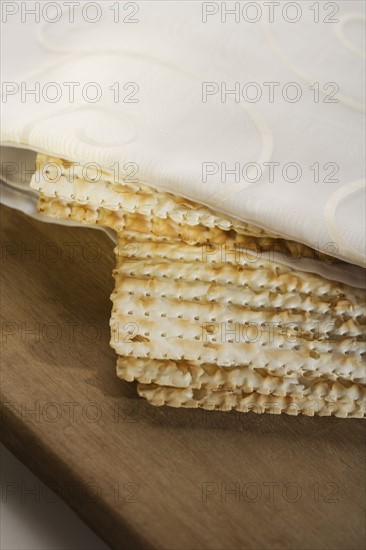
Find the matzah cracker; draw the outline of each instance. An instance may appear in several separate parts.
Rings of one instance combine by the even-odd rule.
[[[233,229],[229,230],[218,227],[207,227],[201,224],[190,224],[185,221],[177,222],[171,219],[167,219],[154,215],[127,211],[124,202],[116,212],[103,206],[97,208],[87,204],[80,204],[75,201],[62,199],[58,196],[47,197],[42,191],[40,197],[39,208],[40,212],[56,217],[89,224],[93,223],[109,227],[118,232],[126,232],[135,233],[137,238],[139,234],[149,235],[166,238],[191,245],[203,245],[202,253],[206,256],[213,256],[212,261],[221,256],[232,256],[235,263],[237,257],[242,256],[257,259],[263,254],[270,259],[276,254],[281,254],[285,260],[296,263],[299,258],[320,259],[328,263],[333,263],[334,259],[307,246],[289,240],[267,236],[259,236],[240,233]]]
[[[221,216],[203,206],[183,198],[154,189],[143,183],[112,182],[112,174],[81,164],[74,164],[64,160],[38,154],[37,161],[37,173],[32,177],[31,187],[39,192],[43,197],[58,198],[65,207],[67,202],[74,210],[67,216],[76,221],[91,223],[91,217],[95,223],[110,227],[118,231],[126,228],[125,214],[135,214],[135,224],[141,232],[152,232],[157,235],[175,235],[185,242],[192,244],[210,242],[217,245],[224,244],[230,249],[233,245],[258,251],[280,252],[288,258],[303,258],[319,259],[331,263],[335,261],[332,257],[296,242],[280,238],[253,225]],[[134,216],[129,216],[130,225]],[[77,207],[87,206],[87,209]]]
[[[202,389],[196,390],[189,388],[185,389],[143,384],[137,384],[138,394],[145,398],[152,404],[158,406],[166,405],[174,407],[201,408],[209,410],[217,410],[226,411],[235,410],[241,412],[254,412],[260,414],[266,412],[274,414],[285,413],[291,415],[303,414],[309,416],[319,415],[324,416],[334,416],[344,418],[350,417],[363,418],[365,414],[365,400],[358,403],[345,401],[341,398],[336,401],[330,401],[320,398],[311,399],[306,397],[302,398],[290,397],[281,397],[269,395],[263,395],[253,392],[248,394],[240,390],[229,391],[221,390],[215,391]]]
[[[219,390],[231,390],[240,389],[246,393],[256,392],[263,395],[299,397],[317,397],[326,398],[331,401],[336,401],[341,398],[347,401],[360,403],[365,397],[365,380],[358,384],[341,379],[331,380],[324,378],[299,376],[294,375],[281,377],[272,376],[251,367],[244,367],[229,369],[210,364],[197,365],[193,362],[184,361],[158,360],[147,360],[128,357],[119,357],[117,363],[117,375],[121,378],[129,381],[136,380],[144,384],[154,383],[155,385],[180,388]]]
[[[337,285],[328,281],[328,291],[331,295],[331,300],[320,301],[322,291],[314,302],[311,292],[314,281],[317,290],[320,277],[289,271],[281,274],[282,279],[288,278],[296,290],[288,290],[288,284],[282,288],[267,284],[275,296],[272,300],[276,305],[272,307],[258,300],[257,292],[263,285],[257,283],[256,288],[247,280],[248,292],[252,291],[252,300],[236,305],[232,284],[219,287],[220,296],[210,297],[210,290],[201,285],[211,270],[210,264],[200,264],[201,269],[206,273],[206,277],[200,275],[189,286],[184,279],[176,284],[172,280],[172,272],[179,275],[180,263],[173,261],[174,252],[169,254],[169,247],[175,249],[180,246],[162,243],[143,243],[142,247],[148,248],[149,263],[122,260],[115,271],[116,288],[112,296],[114,303],[111,322],[112,330],[112,345],[120,355],[158,359],[188,360],[200,363],[213,363],[223,366],[238,366],[255,362],[254,368],[263,368],[276,375],[293,372],[317,372],[321,374],[334,373],[339,376],[359,378],[363,376],[362,354],[365,350],[363,339],[364,321],[361,316],[365,304],[356,304],[358,294],[362,293],[344,285]],[[249,270],[251,277],[261,280],[275,270],[275,265],[263,266]],[[260,329],[260,338],[249,342],[242,338],[243,330],[251,326]],[[299,295],[296,288],[299,281],[308,285],[308,293],[306,297]],[[150,267],[154,260],[157,249],[160,271],[155,268],[153,278]],[[137,329],[129,335],[122,328],[132,322]],[[160,262],[162,249],[166,250],[165,263]],[[196,265],[192,264],[187,269],[194,274]],[[141,255],[140,243],[136,254]],[[216,283],[211,287],[217,291]],[[116,253],[121,249],[121,241]]]
[[[122,209],[127,212],[148,215],[154,215],[161,218],[169,217],[176,222],[183,222],[189,225],[196,225],[201,224],[206,227],[218,227],[227,231],[233,228],[239,233],[258,236],[270,234],[262,229],[251,224],[221,216],[200,205],[189,200],[166,192],[157,190],[142,182],[114,181],[113,173],[108,173],[97,168],[90,167],[86,164],[71,163],[62,159],[39,154],[37,158],[37,170],[32,179],[31,187],[47,197],[55,197],[96,208],[102,207],[116,211]],[[94,176],[96,182],[92,181]]]
[[[115,289],[112,295],[111,344],[119,355],[117,374],[127,380],[138,380],[138,392],[153,404],[242,410],[261,405],[261,411],[294,413],[294,408],[305,414],[334,414],[338,416],[363,416],[365,370],[363,363],[365,351],[365,291],[325,279],[320,276],[296,270],[296,261],[299,256],[331,262],[336,261],[303,245],[279,238],[251,225],[224,218],[197,204],[142,184],[114,183],[106,173],[96,182],[85,181],[83,166],[76,167],[72,182],[68,172],[73,163],[44,157],[40,159],[38,182],[31,185],[40,191],[39,210],[47,215],[113,228],[117,233]],[[49,162],[62,174],[54,184],[43,170]],[[272,252],[278,252],[292,260],[292,266],[273,261]],[[329,403],[337,407],[329,413]]]

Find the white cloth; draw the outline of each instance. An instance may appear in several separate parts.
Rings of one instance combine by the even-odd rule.
[[[30,10],[37,2],[18,2],[18,12],[8,16],[3,28],[2,67],[3,82],[1,144],[50,154],[77,162],[93,162],[113,171],[118,166],[121,174],[129,174],[137,164],[139,180],[194,200],[234,217],[256,224],[270,231],[306,244],[359,266],[365,264],[364,101],[364,6],[362,2],[348,1],[334,3],[280,2],[279,7],[257,2],[149,2],[120,4],[119,22],[115,22],[116,2],[94,2],[83,12],[85,1],[75,8],[73,23],[69,7],[60,1],[60,21],[46,22],[58,16],[55,6],[40,14],[40,23],[22,10],[22,3]],[[21,94],[39,86],[39,97]],[[70,95],[70,82],[76,83],[73,103]],[[100,100],[90,103],[97,91],[101,92]],[[223,93],[235,89],[241,97]],[[101,20],[93,23],[87,21],[99,15]],[[60,100],[52,102],[53,96],[61,92]],[[114,100],[119,82],[119,101]],[[273,102],[268,98],[271,88],[274,95]],[[273,8],[274,22],[268,22]],[[262,98],[251,102],[257,93]],[[235,15],[224,11],[236,9]],[[299,100],[291,102],[297,93]]]

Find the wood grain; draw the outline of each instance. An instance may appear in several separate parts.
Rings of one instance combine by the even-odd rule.
[[[279,416],[155,408],[136,397],[135,386],[119,380],[115,373],[116,358],[109,345],[110,294],[112,290],[113,246],[105,234],[96,230],[68,228],[34,221],[2,206],[2,318],[1,405],[4,443],[38,475],[64,498],[70,505],[112,548],[227,549],[362,549],[365,543],[364,497],[365,491],[365,473],[363,459],[364,424],[362,420]]]

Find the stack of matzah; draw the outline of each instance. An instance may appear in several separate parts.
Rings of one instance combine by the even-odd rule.
[[[84,179],[82,166],[40,155],[38,168],[31,185],[40,192],[39,209],[45,215],[113,228],[117,235],[115,281],[111,322],[111,344],[118,354],[117,375],[127,381],[138,380],[138,393],[153,404],[212,409],[314,415],[333,415],[341,417],[361,417],[365,415],[364,387],[365,323],[365,291],[296,269],[296,258],[303,257],[329,262],[334,260],[307,247],[264,232],[260,228],[223,217],[198,204],[142,184],[113,183],[108,173],[93,183]],[[281,263],[270,258],[273,252],[294,261]]]

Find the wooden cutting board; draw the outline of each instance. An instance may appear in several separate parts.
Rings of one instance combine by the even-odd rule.
[[[112,290],[113,245],[105,234],[94,229],[70,228],[37,222],[3,206],[2,213],[2,436],[5,445],[70,504],[73,509],[113,548],[224,549],[362,549],[365,543],[364,499],[365,481],[363,454],[364,422],[356,419],[317,418],[228,413],[153,407],[137,397],[134,385],[118,380],[115,374],[115,355],[109,346],[110,294]]]

